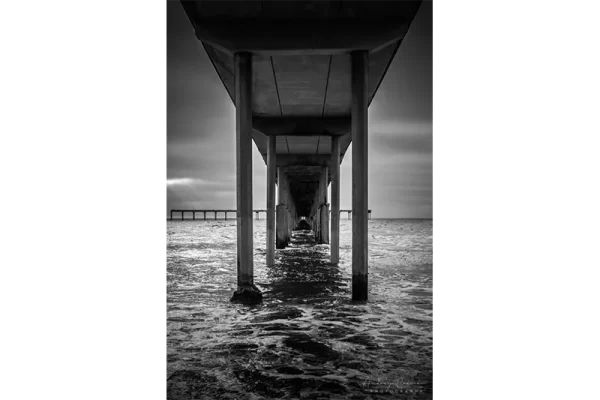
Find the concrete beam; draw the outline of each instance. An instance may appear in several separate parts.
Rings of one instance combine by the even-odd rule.
[[[364,51],[351,52],[352,87],[352,215],[352,300],[366,301],[368,297],[368,178],[368,87],[368,53]]]
[[[239,52],[250,52],[265,55],[322,55],[341,54],[355,50],[376,51],[402,39],[408,30],[412,18],[397,18],[355,19],[317,19],[311,20],[289,19],[267,20],[256,19],[218,20],[202,20],[194,21],[195,32],[198,39],[228,54]]]
[[[277,167],[298,166],[317,166],[315,167],[329,166],[330,162],[330,155],[301,154],[277,154]]]
[[[348,134],[351,129],[351,117],[253,117],[253,128],[268,136],[274,135],[279,136],[291,136],[295,135],[304,136],[325,135],[332,136]]]

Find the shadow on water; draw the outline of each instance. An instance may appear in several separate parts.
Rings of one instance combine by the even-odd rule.
[[[339,267],[329,262],[328,247],[316,245],[313,233],[309,230],[293,231],[292,240],[288,247],[277,252],[275,265],[267,267],[267,276],[270,283],[261,285],[264,290],[264,295],[273,300],[288,303],[319,303],[330,300],[338,300],[348,295],[348,283],[344,280],[343,275]]]
[[[275,265],[266,267],[267,282],[256,283],[263,293],[264,303],[255,306],[227,305],[228,314],[207,324],[197,325],[197,333],[187,331],[187,335],[196,335],[189,341],[194,343],[176,356],[181,366],[168,375],[168,399],[217,398],[309,398],[313,399],[338,398],[360,399],[373,398],[430,399],[432,393],[430,365],[423,365],[414,352],[419,340],[408,330],[404,330],[394,316],[387,318],[385,310],[368,304],[356,304],[350,301],[350,280],[338,266],[329,262],[329,246],[316,245],[312,230],[293,231],[292,241],[286,249],[277,250]]]

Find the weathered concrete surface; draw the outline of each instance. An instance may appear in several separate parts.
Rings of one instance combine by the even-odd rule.
[[[234,292],[232,297],[230,301],[235,303],[252,304],[262,303],[262,294],[260,290],[253,284],[250,285],[245,285],[240,287]]]
[[[287,213],[285,205],[281,204],[276,206],[276,220],[277,218],[276,227],[276,249],[283,249],[287,246],[286,236],[287,232],[286,223],[286,213]]]
[[[236,97],[238,101],[236,108],[236,160],[237,234],[237,258],[238,288],[253,286],[253,235],[252,204],[252,131],[251,127],[252,115],[251,104],[252,82],[252,55],[247,53],[238,54],[235,57],[235,69],[237,78],[235,87]]]
[[[332,142],[331,183],[331,244],[330,251],[332,263],[338,263],[339,261],[340,215],[340,163],[339,142],[339,138],[334,137]]]
[[[368,53],[364,51],[352,52],[352,138],[353,142],[352,155],[352,256],[353,291],[352,300],[367,301],[368,248],[368,140],[368,103],[367,99]]]
[[[269,140],[268,156],[267,161],[267,212],[266,253],[266,261],[267,265],[274,265],[275,241],[275,220],[276,216],[275,211],[275,200],[276,166],[275,137],[270,137]]]

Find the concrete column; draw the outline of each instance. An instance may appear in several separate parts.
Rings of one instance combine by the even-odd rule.
[[[329,205],[324,203],[321,207],[321,243],[325,244],[329,244]]]
[[[368,203],[368,80],[368,51],[361,50],[351,52],[351,82],[352,92],[351,115],[352,150],[352,291],[352,300],[366,301],[368,297],[368,221],[367,217]]]
[[[331,245],[330,249],[331,255],[331,263],[339,263],[339,236],[340,232],[339,228],[340,224],[340,153],[339,136],[332,136],[332,158],[331,162],[332,166],[331,196]]]
[[[286,220],[286,214],[285,205],[281,204],[276,206],[276,249],[284,249],[286,246],[286,232],[285,228]]]
[[[227,220],[227,211],[224,212],[225,216],[225,220]]]
[[[206,220],[206,211],[202,212],[204,213],[204,220]]]
[[[217,212],[215,209],[214,214],[214,220],[217,220]]]
[[[181,220],[184,220],[184,213],[185,212],[181,211]]]
[[[286,225],[285,186],[284,170],[281,166],[277,168],[278,190],[278,204],[276,208],[276,248],[281,249],[285,248],[287,243],[286,240],[286,234],[287,230]]]
[[[267,151],[267,224],[266,241],[266,265],[274,265],[275,241],[275,191],[276,169],[276,136],[269,136],[269,139]]]
[[[321,189],[320,208],[319,213],[320,211],[320,243],[325,244],[329,244],[329,216],[327,203],[328,203],[327,195],[328,177],[328,167],[323,167],[321,172],[320,189]]]
[[[171,209],[170,214],[170,220],[174,219],[173,218],[173,212]]]
[[[236,107],[236,186],[237,208],[237,279],[238,287],[231,300],[236,302],[255,303],[262,301],[262,294],[253,283],[253,224],[252,213],[253,209],[252,198],[252,81],[252,53],[238,52],[234,54],[235,97]]]

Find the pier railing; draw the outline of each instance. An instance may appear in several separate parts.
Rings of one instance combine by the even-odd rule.
[[[224,219],[227,220],[228,213],[232,213],[237,215],[237,210],[225,209],[189,209],[171,209],[170,212],[170,220],[173,220],[173,213],[181,213],[181,220],[185,220],[185,213],[192,213],[192,220],[196,220],[196,213],[203,213],[203,220],[206,220],[206,213],[214,214],[214,220],[217,220],[218,213],[224,214]],[[252,210],[256,215],[256,219],[260,219],[259,216],[260,213],[265,213],[266,215],[267,210],[262,209],[260,210]]]
[[[206,214],[211,212],[214,216],[214,220],[217,220],[218,213],[224,214],[224,219],[227,220],[228,213],[233,213],[237,215],[237,210],[218,209],[199,209],[171,209],[170,212],[170,220],[173,220],[173,213],[181,213],[181,220],[185,220],[185,213],[192,213],[192,220],[196,220],[196,213],[203,213],[203,220],[206,220]],[[258,210],[253,210],[256,216],[256,220],[260,220],[260,213],[265,213],[266,215],[267,210],[262,209]],[[351,219],[352,210],[340,210],[339,213],[348,213],[348,219]],[[371,219],[371,210],[368,210],[368,219]],[[329,212],[331,213],[331,209]]]

